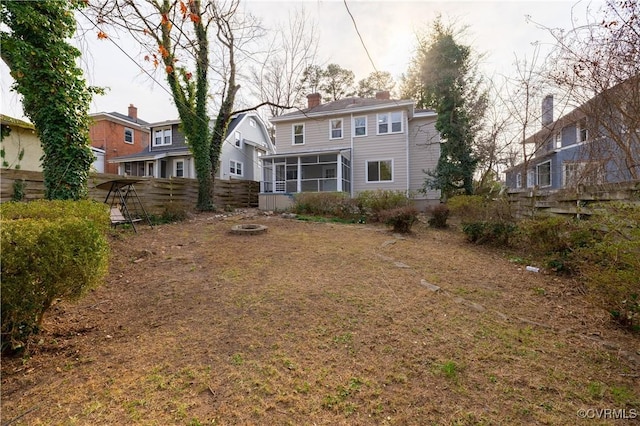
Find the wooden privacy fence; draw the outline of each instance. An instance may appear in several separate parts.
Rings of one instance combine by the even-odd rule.
[[[556,190],[543,190],[528,188],[526,190],[510,191],[508,197],[512,212],[518,217],[526,217],[538,214],[563,215],[571,215],[575,216],[592,214],[592,208],[594,204],[616,202],[628,202],[640,204],[640,181],[633,181],[629,182],[612,183],[588,186],[581,185],[576,188],[571,188]]]
[[[194,209],[197,201],[198,187],[198,180],[182,178],[161,179],[145,177],[130,177],[141,181],[133,185],[143,205],[148,212],[154,214],[162,214],[170,203],[188,209]],[[243,180],[216,180],[214,184],[214,202],[218,208],[242,208],[258,206],[259,182]],[[0,169],[0,202],[10,201],[14,194],[14,182],[21,181],[24,189],[24,200],[44,199],[44,189],[43,176],[41,172],[6,169]],[[122,176],[111,174],[91,174],[88,183],[90,198],[101,202],[105,201],[107,190],[98,189],[97,185],[107,181],[124,178]]]

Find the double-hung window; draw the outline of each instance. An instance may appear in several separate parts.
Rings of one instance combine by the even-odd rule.
[[[133,144],[134,142],[134,133],[133,129],[129,128],[125,128],[124,131],[124,142],[129,144]]]
[[[334,119],[330,120],[330,139],[341,139],[343,136],[343,119]]]
[[[178,177],[184,177],[184,161],[182,160],[178,160],[175,164],[175,176]]]
[[[377,160],[375,161],[367,161],[367,182],[371,183],[378,182],[388,182],[393,180],[393,164],[392,160]]]
[[[358,137],[359,136],[366,136],[367,134],[367,119],[366,115],[361,117],[354,117],[354,121],[353,125],[354,129],[354,136]]]
[[[304,124],[294,124],[293,127],[293,144],[296,145],[304,144]]]
[[[236,147],[241,148],[242,148],[242,142],[241,133],[238,131],[236,131],[234,135],[234,142]]]
[[[154,138],[153,145],[156,146],[171,145],[172,139],[171,128],[167,128],[163,129],[159,129],[155,130],[154,134]]]
[[[238,176],[242,176],[243,170],[243,166],[241,162],[233,161],[235,160],[230,160],[230,174],[233,175]]]
[[[589,136],[589,134],[587,126],[587,121],[585,117],[578,122],[578,142],[584,142],[588,140]]]
[[[551,162],[547,161],[536,166],[537,185],[540,187],[546,187],[551,186]]]
[[[378,124],[378,134],[398,133],[402,133],[402,119],[403,115],[402,112],[390,112],[390,113],[377,114]]]

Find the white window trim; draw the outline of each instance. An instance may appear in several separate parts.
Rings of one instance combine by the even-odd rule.
[[[583,119],[578,120],[576,124],[576,132],[577,130],[576,139],[576,143],[583,143],[589,141],[590,138],[589,131],[586,120],[586,118],[581,118]],[[581,139],[581,134],[584,129],[586,132],[586,136],[584,140]],[[583,128],[583,124],[584,122],[584,126]]]
[[[126,127],[124,129],[124,142],[127,144],[131,144],[133,145],[135,141],[135,133],[133,129]],[[131,132],[131,140],[130,142],[126,140],[126,134],[127,132]]]
[[[353,137],[366,137],[368,132],[367,133],[368,121],[367,116],[358,116],[353,118]],[[357,135],[356,132],[356,128],[355,123],[357,119],[364,119],[364,134],[362,135]]]
[[[243,142],[242,135],[240,131],[235,131],[234,134],[234,146],[240,149],[244,148],[243,147]]]
[[[186,177],[186,162],[183,160],[176,160],[174,163],[174,171],[173,176],[182,178]],[[182,163],[182,176],[178,176],[178,164],[181,163]]]
[[[256,126],[256,122],[254,118],[250,118],[249,121],[250,126],[255,128]]]
[[[305,124],[303,123],[294,123],[296,124],[292,124],[292,145],[296,146],[303,145],[304,145],[306,141],[305,132]],[[297,126],[302,126],[302,143],[296,143],[295,140],[296,135],[295,132],[295,127]]]
[[[343,139],[344,133],[344,119],[342,118],[338,118],[336,119],[330,119],[329,122],[329,138],[330,140]],[[340,129],[339,127],[340,132],[340,136],[338,137],[333,137],[333,123],[339,121],[340,123]]]
[[[516,188],[522,188],[522,172],[518,172],[516,175]]]
[[[560,130],[560,131],[554,134],[554,147],[555,149],[559,149],[562,148],[562,130]]]
[[[391,183],[395,182],[394,181],[394,162],[393,158],[385,158],[383,159],[369,159],[365,161],[365,182],[368,184]],[[368,174],[369,169],[368,167],[369,163],[374,162],[386,162],[391,161],[391,180],[384,180],[370,181]]]
[[[155,128],[152,137],[152,146],[167,146],[172,145],[172,131],[171,127],[167,127],[163,128]],[[161,139],[162,143],[158,144],[156,141],[156,133],[159,133],[157,132],[161,132]],[[169,132],[169,141],[168,143],[164,143],[167,132]]]
[[[541,188],[551,187],[553,183],[552,173],[551,160],[550,160],[543,162],[536,165],[536,185]],[[541,185],[540,182],[540,175],[538,171],[539,168],[545,164],[549,164],[549,185]]]
[[[244,168],[243,163],[238,161],[233,160],[229,160],[229,171],[230,175],[242,177],[243,176]],[[240,173],[237,173],[238,165],[240,166]],[[236,171],[232,171],[233,168]]]
[[[526,173],[526,182],[527,186],[525,187],[529,188],[535,186],[535,170],[527,170]]]
[[[402,111],[389,111],[391,112],[381,113],[377,114],[376,119],[376,134],[378,135],[399,134],[403,133],[404,128],[403,119],[404,115]],[[393,123],[394,123],[391,118],[393,113],[400,113],[400,131],[392,131]],[[379,121],[381,116],[387,116],[387,132],[380,132],[380,125]],[[398,121],[394,122],[398,124]]]

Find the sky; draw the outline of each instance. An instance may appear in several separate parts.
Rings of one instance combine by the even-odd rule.
[[[425,32],[438,15],[467,28],[461,41],[483,55],[479,68],[488,78],[513,74],[515,57],[531,56],[534,43],[540,43],[543,51],[554,41],[548,33],[527,20],[527,15],[533,21],[546,27],[568,29],[585,21],[586,10],[597,11],[604,2],[595,0],[551,1],[432,1],[428,0],[396,1],[346,0],[362,38],[361,42],[343,0],[270,1],[266,0],[249,0],[241,3],[245,10],[260,18],[264,27],[275,28],[287,20],[291,12],[304,7],[309,18],[315,20],[319,33],[319,58],[322,63],[335,63],[354,72],[357,81],[364,78],[376,69],[390,72],[397,80],[407,69],[415,50],[416,34]],[[83,52],[81,63],[89,84],[108,88],[106,94],[95,98],[92,102],[90,112],[118,112],[126,114],[128,105],[133,103],[138,109],[138,117],[149,122],[177,119],[178,115],[166,86],[163,73],[156,72],[153,79],[141,70],[141,64],[145,64],[140,48],[123,36],[114,41],[132,58],[126,56],[111,40],[97,40],[97,30],[91,30],[78,42]],[[1,113],[23,119],[19,95],[10,90],[12,81],[5,63],[0,63]],[[365,48],[369,51],[372,61],[368,58]]]

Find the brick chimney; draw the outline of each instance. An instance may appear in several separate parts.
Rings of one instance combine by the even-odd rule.
[[[542,100],[541,118],[542,126],[547,127],[551,125],[554,120],[553,115],[554,100],[553,95],[548,95]]]
[[[307,95],[308,103],[308,108],[310,109],[319,106],[321,103],[321,95],[318,93],[315,93]]]
[[[390,98],[390,92],[388,91],[377,91],[376,94],[375,98],[378,100],[389,100]]]
[[[137,121],[137,108],[132,104],[130,104],[128,108],[128,117],[129,117],[134,120]]]

